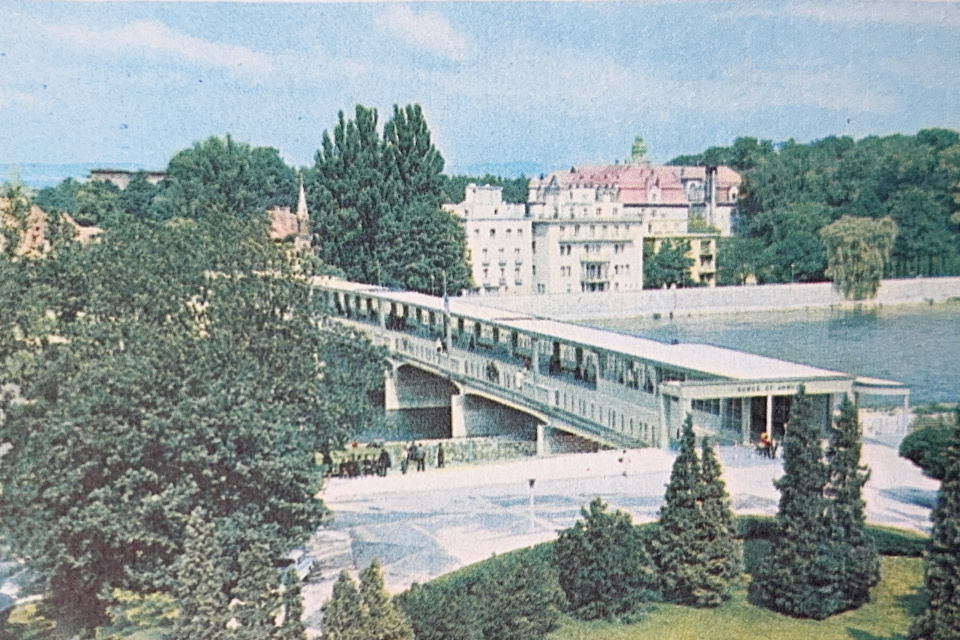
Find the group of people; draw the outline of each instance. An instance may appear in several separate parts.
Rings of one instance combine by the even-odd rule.
[[[401,462],[401,471],[404,475],[413,464],[417,471],[425,471],[426,467],[426,463],[427,449],[415,442],[411,442],[406,451],[406,455]],[[445,455],[442,443],[437,446],[437,468],[443,468],[445,464]]]
[[[366,445],[370,447],[380,447],[379,454],[364,454],[353,453],[336,463],[329,449],[325,449],[322,453],[322,467],[324,475],[328,477],[347,478],[352,478],[373,476],[386,477],[389,470],[392,466],[392,459],[387,449],[379,445]],[[406,474],[412,465],[418,471],[425,471],[426,467],[427,448],[416,442],[411,442],[407,448],[400,462],[401,473]],[[436,464],[437,468],[443,468],[445,464],[445,454],[442,443],[437,445]],[[352,447],[357,448],[358,444],[354,443]]]

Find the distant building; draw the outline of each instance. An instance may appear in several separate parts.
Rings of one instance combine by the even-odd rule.
[[[21,234],[13,255],[35,258],[43,255],[52,247],[48,235],[48,214],[35,205],[31,205],[29,212],[24,220],[17,220],[12,213],[10,200],[6,198],[0,198],[0,227],[7,229],[15,229]],[[81,226],[72,217],[65,213],[60,213],[60,219],[72,228],[75,240],[85,244],[102,232],[101,228],[93,226]],[[0,235],[0,251],[4,248],[6,240],[5,235]]]
[[[311,229],[304,188],[301,182],[298,198],[297,210],[294,214],[289,207],[275,207],[267,211],[271,226],[270,235],[271,239],[281,242],[293,239],[294,248],[299,250],[310,246]]]
[[[466,187],[464,201],[458,204],[444,205],[444,209],[456,215],[463,223],[467,238],[467,256],[472,268],[473,281],[482,291],[526,294],[531,292],[532,259],[531,248],[532,228],[524,205],[503,202],[501,186],[479,185],[471,184]]]
[[[643,286],[643,248],[645,239],[657,239],[648,243],[656,251],[666,238],[689,239],[694,263],[691,273],[692,281],[715,285],[717,237],[730,234],[741,182],[740,175],[727,167],[654,166],[635,164],[572,166],[570,170],[556,171],[530,181],[528,197],[528,210],[534,231],[533,256],[533,286],[536,293],[560,293],[640,290]],[[700,221],[695,228],[716,231],[690,233],[690,222]]]
[[[91,169],[89,176],[89,180],[100,180],[112,183],[122,190],[126,188],[132,178],[138,171],[104,168],[106,169]],[[159,171],[145,171],[147,181],[152,184],[158,184],[165,176],[165,172]]]

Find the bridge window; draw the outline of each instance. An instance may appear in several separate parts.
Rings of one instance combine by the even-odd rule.
[[[691,404],[692,409],[715,415],[720,415],[720,399],[694,399]]]

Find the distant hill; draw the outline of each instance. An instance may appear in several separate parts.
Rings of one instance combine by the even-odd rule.
[[[9,180],[11,168],[15,168],[19,174],[21,180],[26,186],[37,190],[55,185],[68,177],[76,179],[86,179],[93,168],[110,168],[132,170],[145,169],[146,167],[139,165],[127,163],[83,163],[61,164],[8,164],[0,163],[0,184]]]

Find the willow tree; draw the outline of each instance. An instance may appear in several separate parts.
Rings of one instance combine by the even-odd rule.
[[[828,266],[825,273],[847,300],[861,300],[875,298],[885,265],[889,259],[898,231],[897,224],[889,217],[876,219],[845,216],[822,228],[820,234],[827,254]]]

